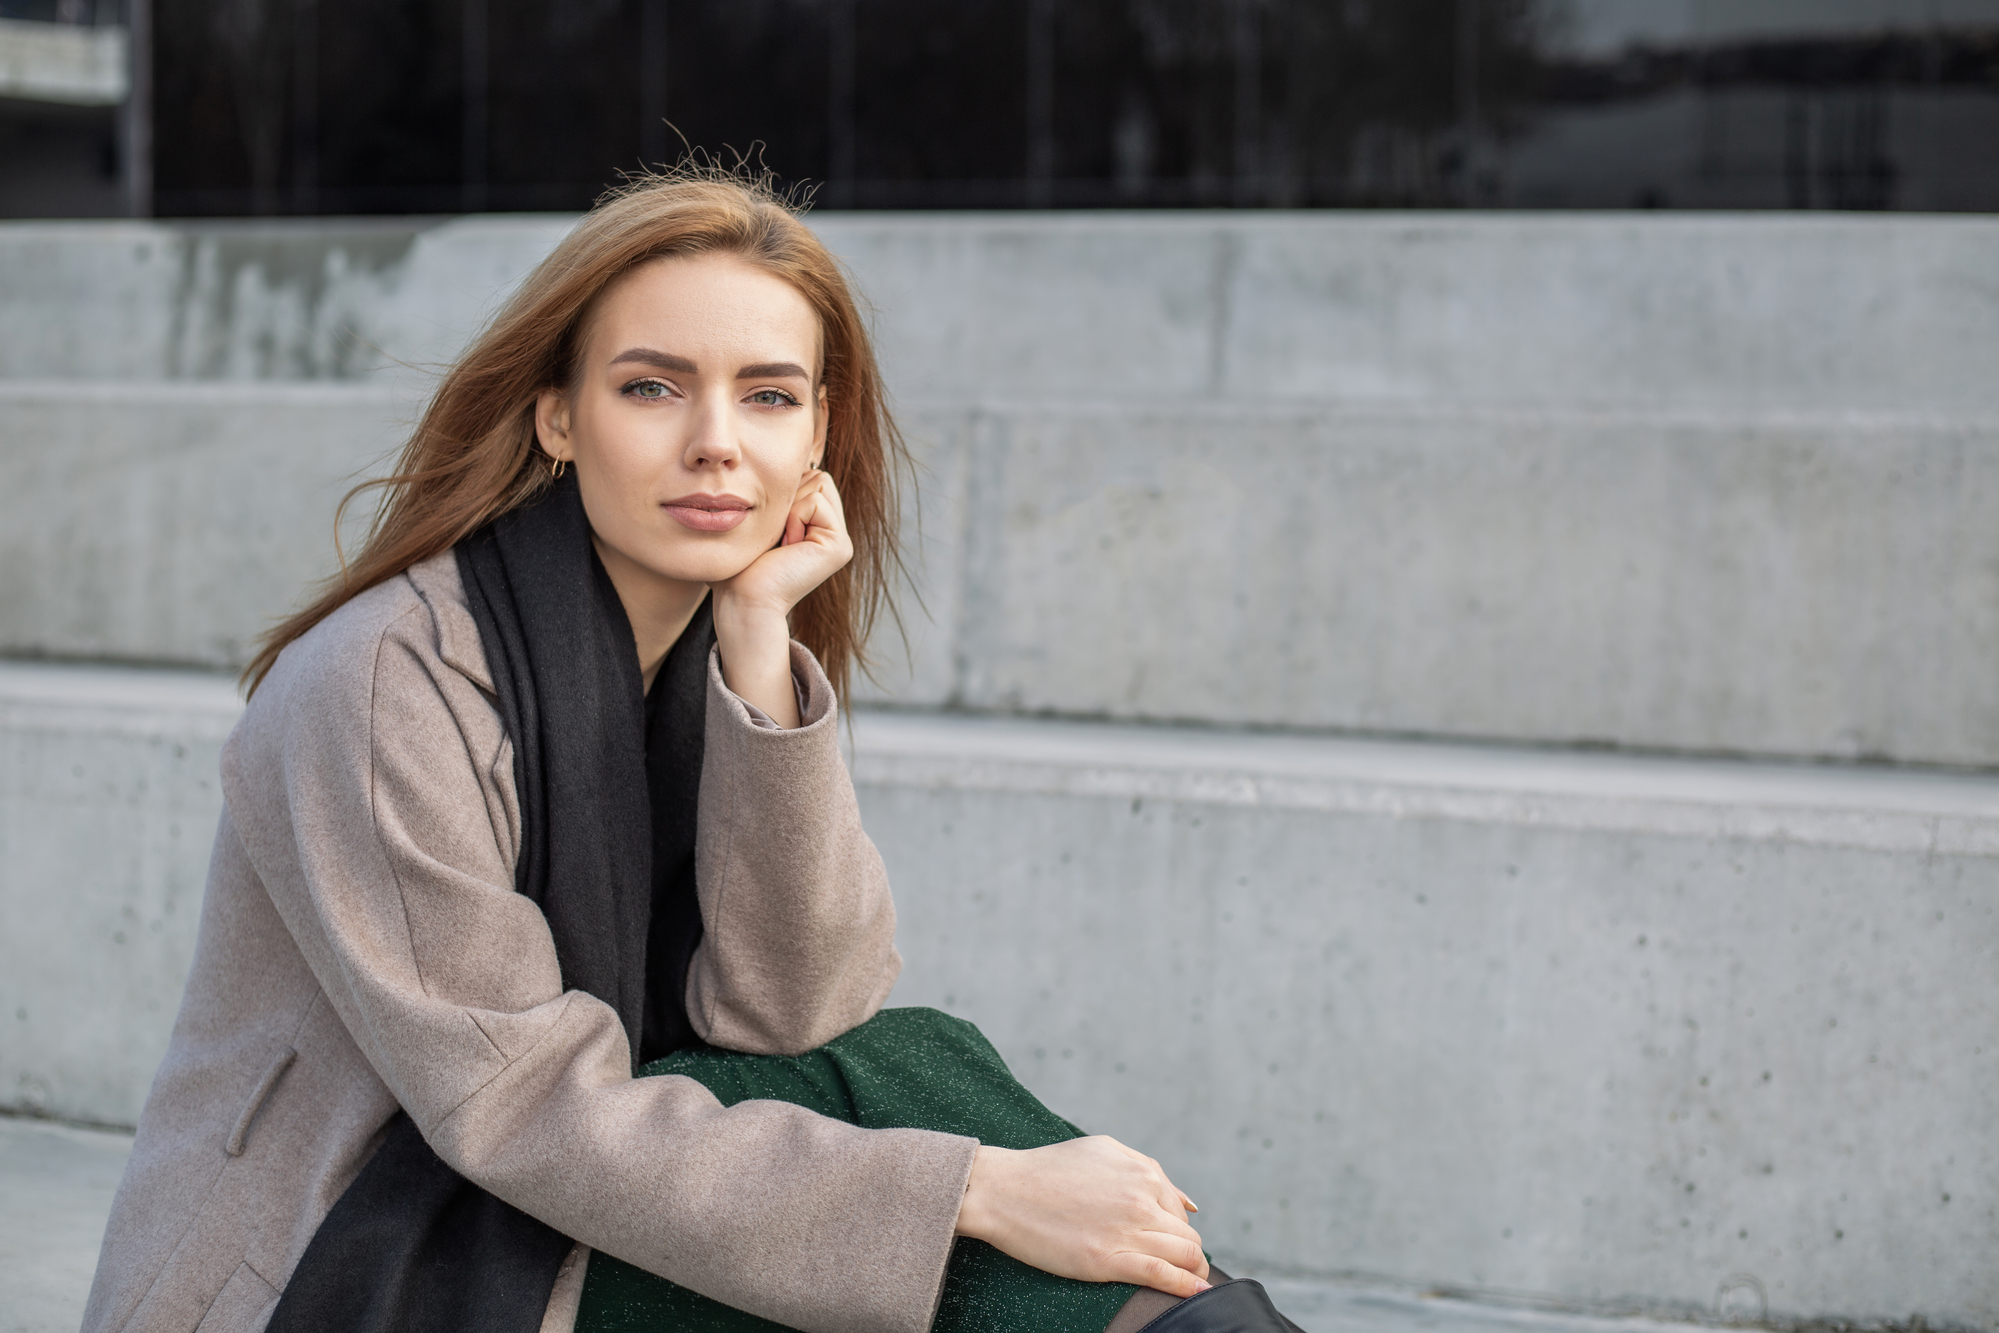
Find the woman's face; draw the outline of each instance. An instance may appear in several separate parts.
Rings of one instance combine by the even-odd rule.
[[[791,284],[729,255],[704,255],[648,262],[624,276],[598,300],[585,332],[580,373],[570,390],[543,392],[535,414],[541,447],[552,457],[572,462],[599,553],[620,589],[659,581],[706,585],[732,578],[778,542],[800,481],[822,459],[828,410],[819,380],[820,322],[803,296]]]

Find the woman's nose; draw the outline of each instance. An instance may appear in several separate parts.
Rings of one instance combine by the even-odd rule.
[[[718,394],[697,399],[692,418],[692,428],[683,462],[692,469],[707,466],[730,467],[740,461],[740,449],[735,438],[729,401]]]

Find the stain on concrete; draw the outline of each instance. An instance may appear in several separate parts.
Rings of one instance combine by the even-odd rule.
[[[245,225],[205,224],[176,227],[169,243],[177,253],[178,279],[173,292],[163,374],[174,379],[350,380],[363,378],[389,359],[371,342],[368,315],[401,285],[411,249],[430,225],[398,222],[292,231]]]

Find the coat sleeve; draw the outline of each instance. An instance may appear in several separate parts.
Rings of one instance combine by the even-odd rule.
[[[696,870],[705,933],[689,967],[687,1002],[691,1023],[706,1041],[731,1050],[791,1055],[818,1047],[876,1014],[898,976],[901,962],[894,945],[895,912],[881,858],[863,830],[851,782],[838,748],[838,710],[825,672],[804,646],[792,643],[792,668],[801,693],[801,726],[788,731],[758,725],[748,706],[723,685],[718,654],[711,651],[703,771],[699,801]]]
[[[926,1329],[933,1316],[976,1141],[922,1130],[863,1130],[778,1101],[749,1101],[726,1109],[699,1083],[680,1077],[632,1079],[626,1038],[614,1010],[585,992],[563,991],[551,934],[537,907],[512,889],[510,815],[494,808],[479,775],[511,761],[484,696],[436,655],[427,611],[411,596],[411,609],[365,642],[301,640],[267,680],[224,754],[224,793],[252,864],[335,1009],[378,1074],[444,1160],[473,1182],[584,1243],[734,1306],[810,1333]],[[760,761],[760,750],[716,748],[717,766]]]

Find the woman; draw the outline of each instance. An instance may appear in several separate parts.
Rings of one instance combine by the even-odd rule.
[[[1186,1200],[1151,1159],[1067,1125],[1025,1094],[970,1025],[922,1009],[879,1012],[899,969],[888,888],[837,751],[835,702],[893,567],[893,477],[901,458],[870,347],[836,261],[762,183],[688,173],[638,182],[601,205],[540,267],[445,379],[412,438],[365,551],[317,602],[278,629],[248,672],[254,695],[222,758],[225,802],[189,987],[109,1223],[85,1330],[798,1329],[1189,1329],[1283,1327],[1254,1283],[1211,1284]]]

